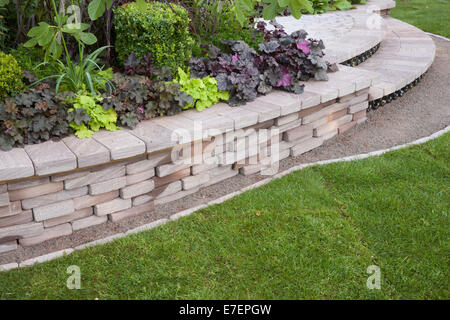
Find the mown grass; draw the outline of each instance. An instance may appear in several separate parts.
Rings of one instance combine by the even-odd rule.
[[[396,8],[391,9],[391,16],[404,21],[417,27],[425,31],[444,36],[450,38],[450,0],[396,0]]]
[[[314,299],[449,299],[449,184],[450,180],[449,155],[450,133],[431,142],[366,160],[315,167],[296,172],[262,187],[245,193],[222,204],[209,207],[190,216],[149,231],[118,240],[112,243],[76,252],[69,256],[32,267],[0,273],[0,299],[13,299],[61,298],[70,299]],[[367,290],[367,267],[371,265],[379,265],[382,275],[381,290]],[[66,288],[67,268],[77,264],[81,269],[81,290],[70,290]]]

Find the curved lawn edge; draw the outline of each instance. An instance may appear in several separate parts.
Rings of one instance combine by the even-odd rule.
[[[389,152],[409,147],[426,143],[439,137],[450,131],[450,126],[449,126],[428,136],[415,140],[411,142],[376,151],[338,158],[297,165],[273,176],[260,181],[256,183],[204,204],[188,209],[181,211],[170,216],[170,219],[161,219],[138,227],[130,230],[124,233],[120,233],[101,239],[96,240],[73,248],[68,248],[26,260],[19,263],[11,263],[0,265],[0,271],[6,271],[18,268],[26,267],[56,259],[60,257],[68,255],[77,250],[81,250],[85,248],[107,243],[128,235],[150,230],[157,227],[165,224],[170,221],[175,221],[182,217],[188,216],[199,210],[213,205],[222,203],[247,191],[260,187],[294,172],[299,171],[312,166],[319,166],[333,163],[355,161],[382,155]]]

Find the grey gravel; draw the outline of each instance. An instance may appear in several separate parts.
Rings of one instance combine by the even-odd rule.
[[[436,44],[436,57],[435,61],[420,83],[402,97],[368,114],[368,121],[351,129],[342,135],[328,141],[318,148],[301,156],[283,160],[280,164],[280,170],[285,170],[298,164],[342,157],[383,149],[402,144],[427,136],[446,127],[450,122],[450,42],[433,37]],[[115,223],[108,222],[104,224],[77,231],[71,235],[48,241],[33,247],[21,248],[13,252],[0,254],[0,264],[23,261],[27,259],[67,248],[72,248],[79,245],[126,231],[162,218],[167,218],[174,213],[203,204],[257,182],[267,177],[256,175],[246,177],[238,175],[179,200],[161,206],[157,206],[155,212],[144,214]]]

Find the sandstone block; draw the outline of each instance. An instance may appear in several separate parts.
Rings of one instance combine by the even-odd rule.
[[[126,166],[126,174],[128,175],[132,175],[144,172],[150,171],[154,171],[155,165],[155,161],[146,159],[135,163],[130,164]]]
[[[156,199],[168,196],[173,194],[182,190],[182,182],[180,181],[176,181],[167,185],[160,187],[156,189],[151,192],[152,197]]]
[[[366,110],[362,110],[353,114],[353,121],[360,120],[358,119],[366,118],[367,112]]]
[[[3,253],[15,250],[17,249],[17,241],[15,240],[13,241],[9,241],[4,243],[0,243],[0,254]],[[1,268],[0,270],[1,272]]]
[[[28,180],[13,182],[11,182],[7,184],[9,192],[10,191],[12,191],[26,188],[40,185],[47,184],[51,181],[49,177],[42,177],[40,178],[33,178],[32,180]]]
[[[0,228],[0,242],[5,242],[17,239],[28,237],[36,236],[40,234],[44,231],[43,224],[41,223],[32,222],[32,223],[23,224]]]
[[[48,240],[68,235],[72,234],[72,227],[70,223],[65,223],[67,224],[63,224],[53,227],[44,229],[43,233],[37,236],[30,237],[21,239],[19,241],[20,244],[25,247],[29,246],[33,246]]]
[[[69,199],[71,200],[67,200],[40,207],[33,208],[33,213],[35,221],[41,221],[66,215],[73,213],[75,211],[73,199]]]
[[[2,207],[0,207],[0,218],[5,217],[12,216],[18,214],[22,212],[21,202],[19,201],[14,201],[16,202],[11,202],[8,206]]]
[[[0,151],[0,181],[4,181],[22,178],[30,177],[34,175],[35,171],[32,161],[23,148],[15,148],[9,151]]]
[[[137,196],[151,192],[155,187],[155,184],[153,180],[147,180],[136,184],[125,187],[120,190],[120,194],[121,198],[126,199],[130,199]]]
[[[0,207],[8,206],[10,204],[9,195],[6,191],[5,193],[0,193]]]
[[[102,168],[96,171],[94,171],[85,176],[73,179],[69,179],[64,181],[64,185],[65,189],[69,190],[96,183],[107,181],[111,179],[120,177],[125,176],[125,166],[120,166],[115,165],[110,167]]]
[[[33,221],[33,217],[31,209],[27,211],[24,211],[21,213],[14,215],[2,218],[0,218],[0,228],[3,227],[28,223]]]
[[[71,214],[59,217],[46,220],[43,221],[45,229],[46,228],[48,228],[56,226],[62,224],[77,220],[88,217],[94,214],[93,211],[93,207],[88,207],[90,208],[86,208],[78,210]]]
[[[323,144],[323,139],[321,138],[312,138],[302,142],[302,143],[291,148],[291,156],[297,156],[307,152],[318,147]]]
[[[368,107],[368,101],[364,101],[366,102],[359,103],[348,108],[348,112],[351,114],[364,110],[366,110]]]
[[[356,121],[352,121],[347,123],[339,127],[339,134],[341,134],[348,130],[356,125]]]
[[[55,142],[50,140],[51,141],[44,142],[37,145],[26,145],[24,149],[27,153],[32,161],[35,168],[36,175],[46,175],[61,172],[69,171],[77,168],[77,158],[67,147],[62,141]]]
[[[155,171],[153,167],[151,170],[149,170],[135,174],[129,175],[126,176],[127,185],[131,185],[136,184],[143,181],[148,180],[155,176]]]
[[[22,208],[26,210],[38,207],[47,205],[53,203],[62,201],[79,197],[83,196],[88,194],[88,186],[70,190],[63,190],[58,192],[45,195],[34,198],[22,200]]]
[[[95,216],[89,216],[89,217],[77,220],[71,222],[73,231],[75,231],[79,230],[107,222],[108,219],[107,216],[97,216],[93,215]]]
[[[49,183],[41,185],[30,187],[23,189],[11,191],[9,193],[10,201],[14,201],[33,198],[44,195],[57,192],[63,190],[63,182],[57,182],[53,183]]]
[[[297,140],[304,137],[312,137],[313,131],[313,127],[311,124],[307,124],[287,131],[283,133],[283,140],[290,142]]]
[[[149,213],[153,211],[154,211],[154,204],[153,202],[149,202],[140,206],[133,207],[130,209],[115,213],[109,215],[109,219],[113,222],[116,222],[122,220],[126,218],[145,213]]]
[[[97,204],[109,201],[119,197],[119,190],[116,190],[103,194],[93,196],[91,195],[87,195],[82,197],[76,198],[73,199],[76,211],[77,210],[78,210],[94,206]]]
[[[352,121],[353,116],[349,114],[336,120],[330,122],[325,125],[315,128],[313,133],[314,137],[320,137],[325,135],[334,131],[342,125],[351,121]]]
[[[298,119],[299,113],[297,112],[295,113],[294,113],[275,119],[275,124],[276,126],[280,126],[296,120]]]
[[[156,175],[159,177],[163,177],[167,176],[176,172],[190,167],[191,165],[190,161],[186,161],[188,162],[187,164],[185,161],[181,160],[180,162],[176,163],[167,164],[156,167]]]
[[[155,183],[155,187],[157,188],[164,185],[168,184],[177,180],[180,180],[185,177],[190,176],[191,172],[191,168],[189,167],[176,172],[171,174],[164,177],[154,177],[153,179]]]
[[[111,191],[118,190],[125,187],[126,185],[126,177],[124,176],[122,177],[116,178],[106,181],[89,185],[89,194],[92,195],[97,195],[107,193]]]
[[[96,205],[94,209],[95,215],[100,216],[102,216],[116,212],[125,210],[131,208],[132,204],[132,203],[131,199],[123,200],[125,199],[123,199],[118,198],[111,201],[103,203]]]
[[[187,190],[192,189],[198,187],[209,181],[210,176],[208,172],[207,173],[203,173],[198,175],[192,176],[187,177],[182,179],[182,184],[183,190]]]

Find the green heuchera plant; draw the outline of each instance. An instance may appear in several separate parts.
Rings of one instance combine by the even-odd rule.
[[[123,63],[130,54],[134,53],[138,59],[142,59],[147,53],[151,52],[156,67],[160,68],[167,66],[175,70],[179,67],[185,67],[192,54],[192,49],[194,42],[189,32],[189,26],[190,20],[187,12],[183,7],[179,5],[156,2],[145,3],[145,10],[142,10],[142,4],[133,2],[115,9],[114,26],[116,33],[115,47],[120,62]]]
[[[174,82],[180,84],[180,90],[193,97],[194,102],[192,104],[188,104],[183,107],[183,109],[195,108],[199,111],[202,111],[207,108],[215,104],[221,100],[226,101],[229,99],[229,95],[228,91],[222,91],[218,90],[217,85],[217,80],[214,78],[209,76],[202,78],[191,78],[189,73],[184,72],[181,68],[178,68],[178,77]]]
[[[70,121],[70,125],[75,131],[75,135],[80,139],[90,137],[101,128],[104,128],[109,131],[114,131],[120,128],[116,127],[117,117],[117,112],[112,108],[107,110],[101,105],[97,103],[103,101],[102,97],[98,95],[89,95],[85,93],[79,93],[73,98],[69,98],[66,102],[72,104],[73,108],[68,109],[68,121]]]
[[[13,56],[11,55],[0,52],[0,101],[8,96],[19,92],[23,87],[22,76],[23,71]]]

